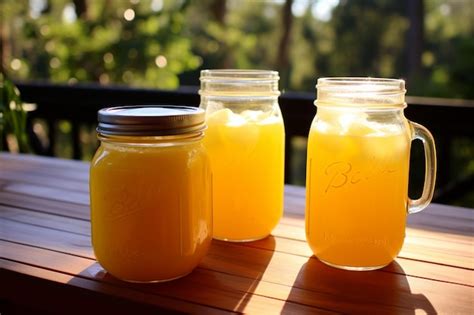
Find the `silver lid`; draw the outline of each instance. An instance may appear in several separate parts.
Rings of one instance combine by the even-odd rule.
[[[99,110],[98,115],[98,122],[97,132],[104,135],[135,136],[153,136],[176,135],[201,131],[205,129],[205,111],[199,108],[184,106],[156,105],[141,105],[139,106],[128,106],[112,107]]]

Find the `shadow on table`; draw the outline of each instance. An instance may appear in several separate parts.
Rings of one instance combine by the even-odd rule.
[[[275,238],[271,235],[264,239],[252,242],[238,243],[233,243],[218,241],[214,241],[208,254],[199,266],[206,269],[212,274],[213,278],[206,283],[209,289],[216,292],[216,298],[222,300],[218,302],[213,300],[213,304],[222,304],[218,306],[236,312],[247,312],[246,307],[264,276],[273,256],[275,247]]]
[[[248,303],[259,284],[271,260],[275,246],[275,240],[272,235],[262,240],[246,243],[232,243],[213,240],[210,250],[196,269],[190,274],[182,278],[168,282],[144,284],[130,283],[119,280],[108,273],[97,263],[84,270],[81,274],[99,281],[123,288],[129,292],[137,291],[149,296],[156,295],[176,299],[176,304],[180,301],[194,303],[237,312],[244,312]],[[145,302],[143,306],[150,303]]]
[[[409,283],[404,271],[397,262],[393,262],[384,270],[363,272],[347,271],[327,266],[313,256],[301,267],[292,289],[287,299],[288,303],[299,303],[313,306],[325,310],[355,314],[371,314],[375,310],[381,314],[391,313],[415,314],[415,310],[422,310],[427,314],[436,314],[436,311],[430,301],[422,294],[411,294]],[[287,313],[290,308],[285,306],[281,313]]]

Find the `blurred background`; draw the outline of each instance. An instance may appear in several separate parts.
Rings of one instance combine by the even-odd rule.
[[[280,72],[280,89],[285,92],[311,93],[314,100],[316,78],[326,76],[365,76],[403,78],[407,81],[408,95],[470,100],[474,99],[474,0],[277,0],[271,1],[243,0],[94,0],[2,0],[0,6],[1,21],[0,38],[0,71],[16,82],[50,82],[64,85],[99,84],[103,86],[124,86],[142,89],[178,90],[199,84],[199,70],[211,68],[274,69]],[[451,199],[449,203],[474,207],[473,177],[474,173],[474,139],[469,136],[458,136],[451,139],[449,150],[453,157],[448,170],[454,179],[468,180],[468,191],[458,198]],[[55,122],[56,133],[53,150],[55,156],[73,158],[73,148],[69,136],[74,126],[66,119]],[[290,183],[304,185],[306,137],[295,137],[290,144],[294,147]],[[80,128],[81,159],[90,160],[97,144],[93,124],[82,124]],[[54,128],[42,119],[35,119],[32,128],[41,141],[47,142],[48,129]]]
[[[3,0],[1,7],[2,16],[1,49],[2,70],[14,79],[43,80],[72,83],[90,81],[106,84],[119,84],[166,89],[174,89],[182,85],[197,85],[200,68],[244,68],[277,69],[281,76],[280,86],[284,90],[313,91],[316,79],[323,76],[374,76],[404,78],[409,81],[409,95],[473,99],[474,92],[474,0],[276,0],[272,1],[244,0],[204,0],[200,1],[168,0]]]

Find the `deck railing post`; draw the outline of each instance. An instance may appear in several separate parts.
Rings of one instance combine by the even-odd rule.
[[[48,128],[47,137],[48,135],[48,146],[45,151],[46,156],[54,156],[54,149],[56,141],[56,128],[57,128],[56,124],[56,120],[45,117]]]
[[[73,153],[73,158],[77,160],[81,160],[82,158],[82,150],[80,136],[80,127],[79,122],[75,121],[71,121],[72,125],[72,133]]]

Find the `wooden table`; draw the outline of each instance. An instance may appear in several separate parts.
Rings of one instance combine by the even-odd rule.
[[[95,260],[90,241],[88,177],[88,164],[83,162],[3,153],[0,157],[0,262],[0,314],[7,314],[11,311],[34,313],[40,312],[89,314],[94,310],[108,311],[108,313],[151,313],[160,310],[206,313],[246,312],[259,314],[268,313],[354,313],[371,314],[394,313],[428,313],[473,314],[474,284],[473,209],[433,204],[423,212],[409,217],[406,240],[399,258],[385,269],[371,272],[349,272],[328,267],[313,257],[305,241],[304,222],[304,188],[287,186],[285,193],[285,215],[271,237],[257,242],[239,244],[214,241],[208,254],[196,270],[182,279],[162,284],[132,284],[119,281],[107,274]]]

